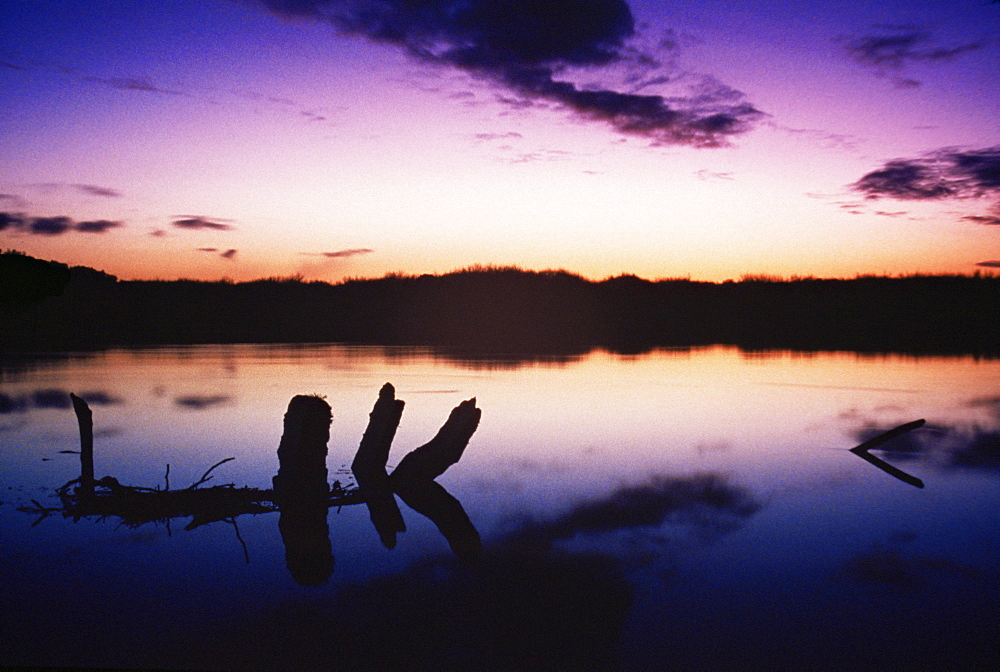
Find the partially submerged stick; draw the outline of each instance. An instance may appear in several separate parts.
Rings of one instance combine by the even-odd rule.
[[[919,488],[923,488],[924,484],[922,480],[903,471],[883,460],[867,452],[881,445],[904,433],[925,425],[925,419],[920,419],[896,427],[866,441],[850,450],[854,454],[899,480]]]
[[[79,427],[81,448],[80,455],[81,469],[80,482],[83,494],[88,495],[93,493],[95,480],[94,471],[93,448],[93,414],[86,401],[70,392],[70,396]]]

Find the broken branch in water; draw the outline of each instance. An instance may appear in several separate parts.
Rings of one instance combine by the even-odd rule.
[[[896,427],[878,435],[849,450],[854,454],[899,480],[919,488],[923,488],[924,484],[922,480],[903,471],[868,452],[902,434],[925,425],[925,419],[920,419]]]

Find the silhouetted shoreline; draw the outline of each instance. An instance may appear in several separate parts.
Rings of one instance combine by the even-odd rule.
[[[992,357],[1000,355],[996,327],[1000,313],[1000,276],[918,275],[900,277],[865,276],[852,279],[748,279],[718,283],[683,280],[651,281],[628,275],[595,282],[565,271],[534,272],[513,268],[473,268],[437,276],[391,276],[333,284],[292,279],[267,279],[248,282],[160,281],[123,281],[97,270],[42,261],[18,253],[0,254],[0,351],[45,352],[128,346],[222,343],[300,343],[333,342],[382,345],[426,345],[466,351],[568,355],[603,348],[618,352],[642,352],[655,347],[725,344],[747,349],[838,350],[919,354],[963,354]]]

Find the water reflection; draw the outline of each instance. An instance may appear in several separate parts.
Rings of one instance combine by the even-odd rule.
[[[998,658],[1000,574],[995,530],[1000,504],[991,444],[1000,428],[1000,362],[963,358],[865,357],[847,353],[753,355],[723,347],[628,356],[600,351],[570,358],[451,360],[426,350],[317,346],[224,346],[93,353],[2,376],[0,434],[0,664],[235,669],[856,669],[863,660],[878,669],[986,669]],[[79,443],[73,416],[53,391],[79,390],[94,409],[97,475],[95,493],[131,492],[132,514],[97,508],[77,525],[54,506],[46,521],[13,510],[30,500],[52,505],[50,486],[76,476],[79,456],[61,454]],[[412,446],[427,445],[460,401],[474,396],[486,411],[458,465],[433,478],[449,461],[400,459]],[[324,457],[300,468],[284,449],[296,437],[279,415],[300,392],[323,394],[336,417],[298,435]],[[368,467],[396,513],[391,554],[374,524],[383,518],[362,495],[358,437],[376,443]],[[870,454],[926,482],[922,490],[906,485],[850,454],[848,449],[908,420],[923,417],[928,423],[874,448]],[[387,378],[398,385],[384,405],[407,409],[397,424],[375,421],[374,394]],[[245,564],[234,531],[252,560]],[[407,470],[432,478],[402,479]]]
[[[69,392],[65,390],[56,388],[48,388],[35,390],[25,394],[11,395],[0,392],[0,414],[19,413],[24,413],[33,409],[66,409],[71,408]],[[78,395],[91,405],[100,406],[109,406],[123,403],[123,400],[105,391],[94,390],[84,392]]]

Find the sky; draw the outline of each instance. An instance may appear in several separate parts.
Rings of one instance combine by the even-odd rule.
[[[1000,2],[988,0],[773,1],[711,0],[224,0],[3,0],[0,14],[0,248],[100,269],[124,279],[247,279],[294,276],[317,280],[444,272],[479,264],[568,270],[597,280],[618,274],[717,281],[755,275],[842,277],[871,274],[1000,273]]]

